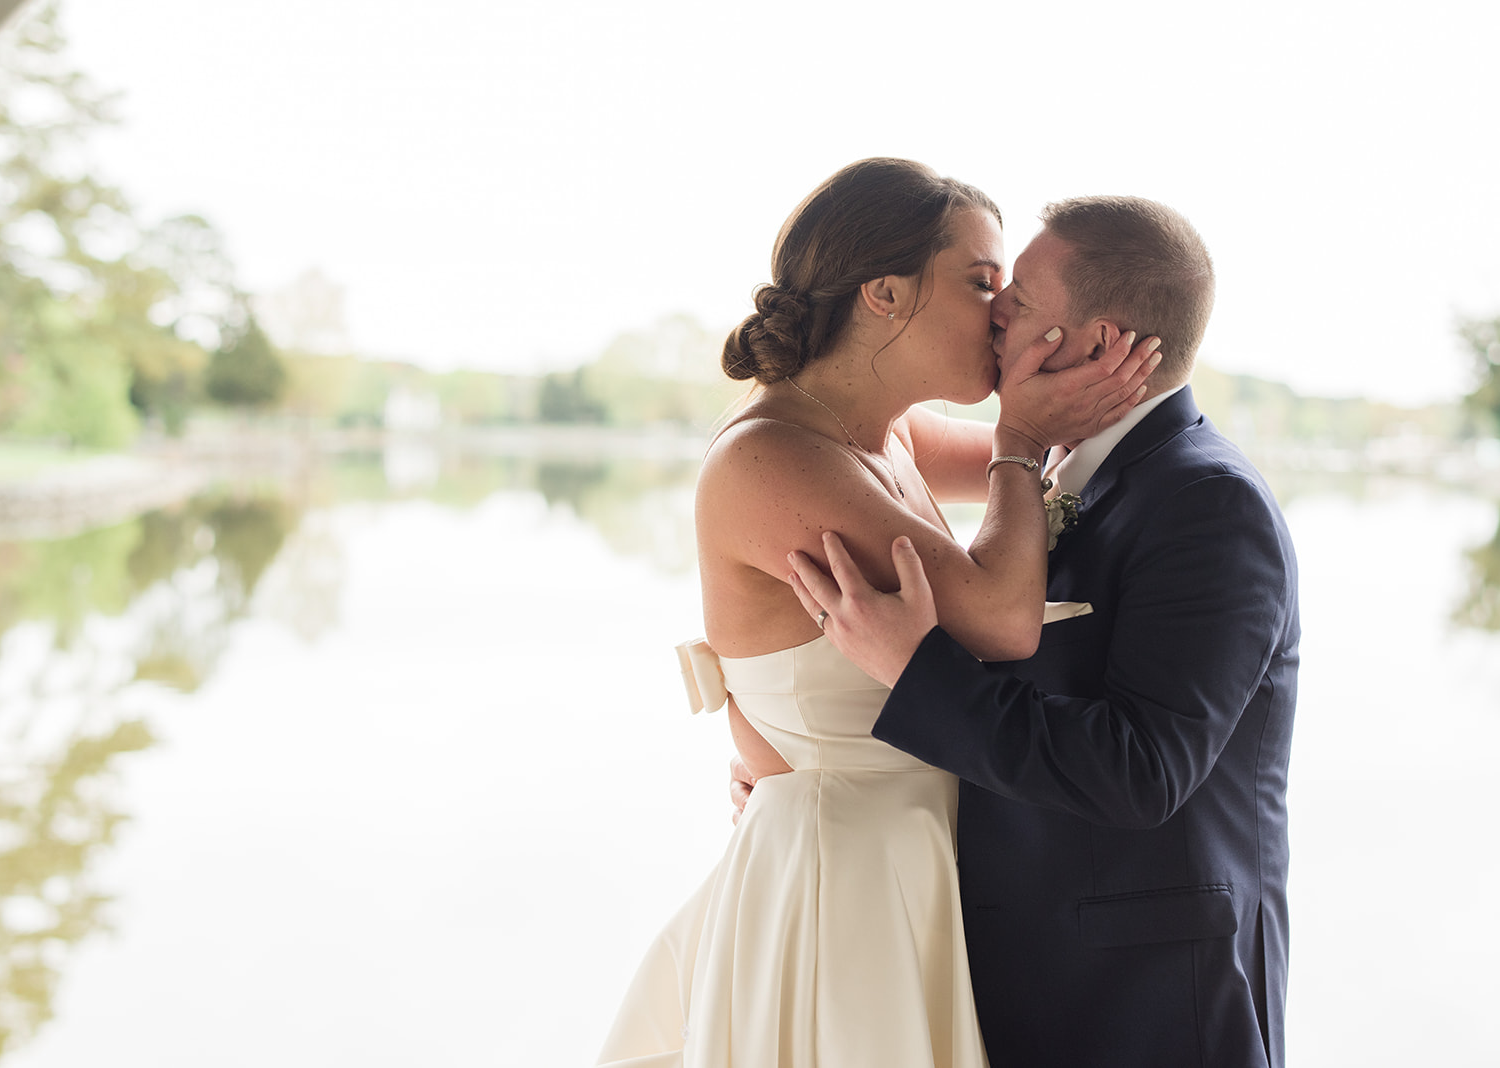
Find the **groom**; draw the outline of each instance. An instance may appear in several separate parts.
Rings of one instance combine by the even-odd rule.
[[[1213,299],[1212,263],[1198,233],[1174,210],[1136,198],[1097,197],[1052,204],[992,312],[1002,370],[1040,333],[1063,324],[1062,363],[1083,360],[1123,330],[1159,335],[1165,355],[1143,400],[1123,423],[1077,445],[1052,474],[1063,490],[1081,495],[1077,527],[1063,533],[1050,556],[1048,598],[1091,603],[1092,613],[1045,625],[1036,655],[1023,662],[982,664],[936,625],[931,595],[909,541],[893,548],[904,588],[890,595],[871,590],[834,536],[827,537],[833,580],[803,556],[795,563],[809,611],[827,610],[827,636],[873,677],[893,687],[873,734],[961,778],[958,855],[974,993],[993,1064],[1079,1068],[1281,1066],[1288,943],[1286,785],[1298,666],[1297,576],[1292,544],[1273,495],[1248,460],[1199,413],[1187,384]]]

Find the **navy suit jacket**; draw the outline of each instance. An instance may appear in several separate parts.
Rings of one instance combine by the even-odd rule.
[[[1186,388],[1157,407],[1116,446],[1083,491],[1078,526],[1062,535],[1049,563],[1048,599],[1091,602],[1093,614],[1046,625],[1036,655],[1021,663],[981,664],[940,628],[930,632],[895,686],[874,729],[875,736],[961,777],[958,855],[973,985],[992,1065],[1082,1068],[1281,1066],[1288,946],[1286,784],[1295,699],[1299,633],[1296,566],[1291,541],[1274,497],[1249,461],[1200,413]]]

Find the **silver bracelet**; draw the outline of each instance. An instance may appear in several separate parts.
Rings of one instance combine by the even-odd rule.
[[[995,467],[1004,463],[1015,463],[1020,465],[1030,472],[1036,472],[1042,464],[1036,459],[1031,457],[1015,456],[1000,456],[992,459],[986,469],[985,475],[987,483]]]

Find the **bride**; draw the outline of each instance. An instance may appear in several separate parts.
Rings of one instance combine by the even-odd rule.
[[[697,683],[712,708],[725,695],[734,742],[757,784],[717,869],[656,940],[628,991],[599,1062],[619,1066],[983,1066],[985,1059],[968,979],[954,857],[955,779],[869,737],[887,692],[843,658],[821,634],[787,583],[789,553],[799,549],[826,565],[820,534],[835,529],[864,573],[887,590],[898,586],[891,546],[908,538],[924,563],[943,627],[984,659],[1022,659],[1034,651],[1043,621],[1047,534],[1039,466],[1047,445],[1084,438],[1120,419],[1139,397],[1156,345],[1126,336],[1092,362],[1052,374],[1044,369],[1060,330],[1002,369],[993,352],[990,303],[1005,283],[1000,213],[982,192],[911,161],[873,158],[845,167],[814,190],[784,223],[773,250],[772,283],[756,291],[755,311],[726,341],[722,364],[732,378],[757,382],[749,398],[708,449],[697,489],[696,523],[708,645],[695,651]],[[987,502],[983,525],[967,549],[955,541],[937,505],[939,500]],[[996,427],[947,418],[918,402],[978,403],[999,385],[1002,410]]]

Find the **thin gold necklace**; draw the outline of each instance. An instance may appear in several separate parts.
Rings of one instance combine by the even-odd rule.
[[[890,474],[899,497],[904,499],[905,493],[894,470],[893,464],[876,453],[866,448],[857,442],[852,434],[835,411],[796,383],[792,378],[788,377],[786,381],[796,390],[821,407],[831,415],[846,435],[849,445],[882,462]]]

